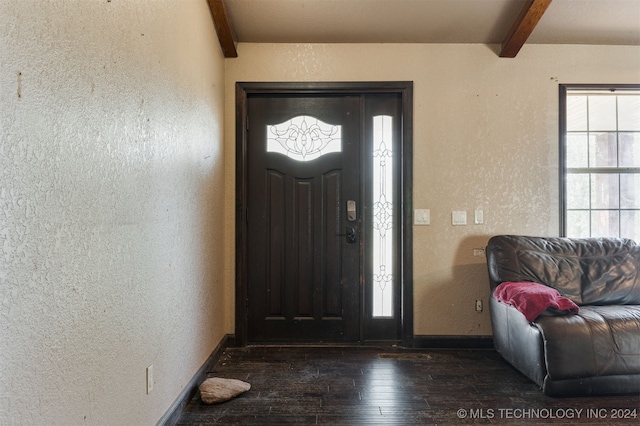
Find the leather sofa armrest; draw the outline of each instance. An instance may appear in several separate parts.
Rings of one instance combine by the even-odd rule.
[[[523,314],[513,307],[498,301],[492,294],[489,301],[493,333],[494,346],[504,359],[510,363],[523,374],[542,387],[547,372],[544,353],[544,345],[541,332],[535,324],[527,321]]]

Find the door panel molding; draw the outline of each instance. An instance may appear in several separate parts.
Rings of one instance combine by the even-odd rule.
[[[245,346],[248,342],[248,280],[247,239],[248,177],[248,134],[248,97],[254,94],[267,95],[290,94],[313,95],[331,95],[400,94],[402,109],[400,167],[400,214],[399,233],[401,237],[400,248],[400,275],[399,280],[401,299],[401,342],[403,346],[413,347],[413,237],[412,222],[413,200],[412,196],[413,186],[412,136],[413,120],[413,82],[402,82],[302,82],[288,83],[276,82],[270,83],[240,82],[236,83],[236,203],[235,207],[236,221],[236,254],[235,341],[238,346]],[[360,342],[364,344],[364,319],[360,326]],[[364,313],[359,313],[362,319]]]

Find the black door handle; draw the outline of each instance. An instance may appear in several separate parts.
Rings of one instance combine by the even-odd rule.
[[[355,228],[351,227],[346,227],[346,239],[347,243],[351,244],[356,242],[356,233]]]
[[[356,231],[354,227],[346,227],[346,233],[344,234],[335,234],[338,236],[346,236],[346,239],[347,243],[352,244],[356,242],[357,240],[357,236]]]

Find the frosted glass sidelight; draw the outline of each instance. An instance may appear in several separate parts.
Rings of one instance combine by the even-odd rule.
[[[298,161],[310,161],[329,153],[342,152],[341,126],[329,124],[310,116],[303,115],[295,117],[282,123],[273,125],[267,125],[267,152],[279,153]]]
[[[394,261],[394,225],[393,202],[394,198],[393,181],[393,121],[391,116],[373,116],[372,196],[373,202],[373,257],[372,261],[373,273],[372,294],[374,318],[393,317]]]

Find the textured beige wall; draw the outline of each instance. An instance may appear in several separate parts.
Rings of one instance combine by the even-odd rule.
[[[205,0],[66,0],[60,1],[0,0],[0,424],[51,425],[149,425],[157,422],[227,332],[222,279],[223,131],[224,63]],[[145,367],[154,365],[155,388],[146,395]]]
[[[475,313],[475,299],[488,300],[488,281],[484,257],[473,257],[473,248],[483,248],[491,235],[502,233],[557,235],[558,228],[558,83],[640,83],[640,47],[541,45],[526,45],[515,59],[498,58],[495,46],[461,45],[239,44],[239,58],[226,60],[226,93],[233,93],[235,81],[341,81],[414,80],[414,207],[431,209],[432,226],[414,226],[414,295],[416,335],[490,335],[489,312]],[[234,169],[235,165],[234,98],[227,96],[225,116],[227,226],[226,281],[233,282]],[[470,225],[452,227],[451,210],[467,210]],[[485,225],[473,225],[473,211],[476,207],[484,209]],[[234,305],[230,292],[226,303]]]

